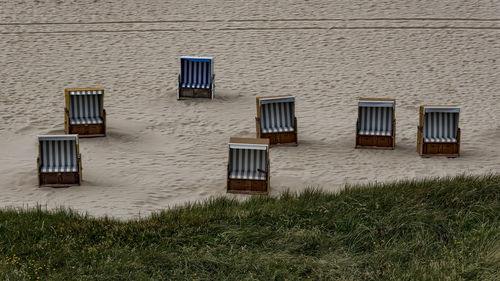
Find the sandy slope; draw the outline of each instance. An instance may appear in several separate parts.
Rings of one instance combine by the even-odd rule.
[[[345,184],[464,173],[498,172],[500,165],[500,115],[498,109],[500,98],[500,6],[494,1],[441,1],[433,7],[434,1],[379,1],[373,6],[370,1],[309,1],[307,5],[297,1],[266,1],[210,1],[203,5],[193,1],[155,1],[144,4],[130,0],[109,2],[90,1],[84,4],[50,0],[28,3],[2,0],[0,12],[0,152],[0,206],[32,206],[38,203],[50,207],[64,205],[95,215],[110,215],[122,218],[136,217],[170,206],[225,193],[225,174],[227,159],[227,142],[230,136],[254,136],[255,96],[291,93],[296,95],[300,145],[296,147],[280,147],[271,149],[271,193],[275,194],[287,188],[298,190],[310,185],[336,191]],[[106,89],[105,105],[108,115],[108,138],[81,139],[84,173],[84,185],[65,189],[38,188],[36,176],[36,135],[63,132],[64,87],[100,86]],[[421,159],[416,152],[416,129],[419,105],[432,103],[461,105],[462,157],[455,159],[439,158]],[[361,96],[397,98],[397,149],[393,151],[357,150],[353,149],[356,117],[356,99]],[[215,100],[179,101],[175,99],[179,55],[210,55],[216,58],[217,91]]]

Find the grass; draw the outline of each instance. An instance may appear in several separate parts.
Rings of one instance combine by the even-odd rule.
[[[31,210],[0,210],[0,280],[500,280],[500,176],[490,175],[479,177],[460,176],[455,178],[434,179],[355,187],[348,187],[338,195],[310,189],[298,194],[285,193],[278,197],[254,197],[244,202],[223,198],[217,198],[171,210],[164,211],[142,220],[122,222],[106,218],[96,218],[80,215],[70,210],[45,211],[40,208]]]

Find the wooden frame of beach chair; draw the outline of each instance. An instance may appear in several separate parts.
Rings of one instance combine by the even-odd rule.
[[[269,141],[269,139],[239,138],[232,137],[229,142],[227,174],[227,193],[259,194],[266,194],[269,192],[270,180]]]
[[[256,101],[257,114],[256,121],[256,132],[257,138],[265,138],[270,140],[270,145],[298,145],[298,140],[297,119],[295,116],[295,97],[292,95],[283,95],[279,96],[256,97]]]
[[[356,133],[355,148],[393,149],[395,148],[396,130],[396,120],[395,115],[396,99],[379,98],[359,98],[358,105],[358,116],[356,126]]]
[[[97,137],[106,135],[106,112],[104,108],[104,89],[98,88],[67,88],[65,91],[65,134],[77,134],[81,137]]]
[[[424,157],[437,156],[458,157],[460,154],[460,146],[461,130],[459,127],[459,122],[460,108],[455,106],[447,106],[439,105],[435,106],[429,105],[421,105],[419,113],[419,125],[417,128],[417,150],[420,156]]]
[[[215,87],[214,60],[212,57],[200,57],[182,56],[180,59],[180,72],[178,76],[178,88],[177,99],[192,98],[207,98],[214,99]]]
[[[74,185],[80,185],[82,180],[82,172],[81,155],[79,151],[79,136],[75,134],[71,135],[50,135],[38,136],[38,146],[37,171],[39,186],[64,187]]]

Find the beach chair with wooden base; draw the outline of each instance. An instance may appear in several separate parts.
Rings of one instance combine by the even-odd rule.
[[[419,125],[417,129],[417,150],[422,157],[437,156],[458,157],[460,153],[460,143],[461,131],[459,127],[459,120],[460,108],[452,106],[420,106]]]
[[[360,98],[358,104],[358,119],[356,125],[356,148],[394,149],[395,145],[396,126],[395,113],[395,99],[367,98]]]
[[[44,136],[38,136],[39,149],[37,161],[37,167],[39,183],[39,186],[52,186],[56,187],[60,186],[81,185],[82,173],[81,156],[79,152],[79,140],[78,135],[46,135]]]
[[[237,138],[230,138],[229,147],[229,157],[227,171],[227,193],[267,194],[269,190],[270,175],[269,152],[269,139]]]
[[[70,89],[65,89],[65,134],[77,134],[81,137],[89,137],[106,136],[106,112],[103,107],[104,91],[103,89],[95,88],[74,88]]]
[[[295,116],[295,97],[291,95],[282,95],[284,96],[260,97],[256,98],[257,111],[256,124],[257,138],[265,138],[269,139],[271,145],[298,145],[297,120]]]
[[[178,77],[178,90],[177,99],[190,98],[207,98],[214,99],[215,86],[214,61],[212,57],[194,57],[182,56],[180,59],[180,73]]]

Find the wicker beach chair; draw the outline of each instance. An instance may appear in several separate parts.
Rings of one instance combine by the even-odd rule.
[[[358,104],[358,117],[356,125],[356,148],[394,149],[395,145],[396,126],[395,113],[395,99],[365,98],[360,98]]]
[[[262,97],[257,97],[256,101],[257,109],[256,126],[257,138],[265,138],[269,139],[271,145],[282,145],[289,144],[298,145],[297,120],[295,116],[295,97],[291,95],[282,95],[284,96]]]
[[[453,106],[429,106],[425,105],[420,107],[419,120],[419,124],[417,132],[417,150],[422,157],[438,155],[439,156],[458,157],[460,153],[460,143],[461,131],[459,127],[459,120],[460,108]]]
[[[212,57],[194,57],[182,56],[180,59],[180,73],[178,77],[178,92],[177,99],[188,98],[207,98],[214,99],[215,86],[214,61]]]
[[[80,185],[82,177],[82,173],[81,156],[79,152],[79,140],[78,135],[46,135],[44,136],[38,136],[39,149],[37,161],[37,167],[39,183],[39,186],[57,186]]]
[[[270,175],[269,152],[269,139],[239,138],[230,138],[227,173],[227,192],[232,193],[239,193],[254,194],[256,193],[267,194],[269,190]]]
[[[97,88],[73,88],[69,89],[65,89],[65,134],[78,134],[82,137],[87,137],[106,136],[106,112],[103,107],[104,95],[104,90]]]

